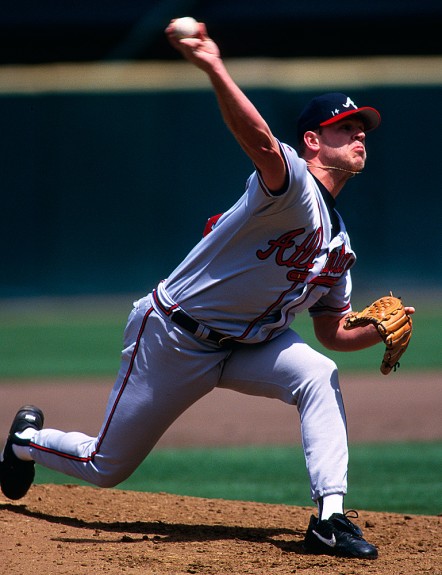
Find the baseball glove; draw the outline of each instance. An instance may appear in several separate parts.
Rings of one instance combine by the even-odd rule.
[[[404,307],[400,298],[394,297],[391,292],[390,295],[382,297],[375,301],[360,312],[350,313],[347,317],[344,324],[344,329],[351,329],[365,326],[372,323],[376,328],[386,346],[380,368],[381,372],[385,375],[389,374],[392,369],[396,370],[400,366],[399,359],[407,349],[412,333],[412,319],[405,311]]]

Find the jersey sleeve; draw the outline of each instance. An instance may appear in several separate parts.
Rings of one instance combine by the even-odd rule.
[[[309,313],[311,317],[315,317],[327,315],[343,316],[352,310],[351,303],[351,299],[352,283],[350,270],[347,270],[341,277],[338,282],[313,305],[309,309]]]
[[[301,159],[293,148],[284,143],[278,142],[286,167],[286,179],[281,190],[275,191],[270,190],[266,185],[258,169],[257,168],[249,179],[246,187],[255,196],[251,203],[252,211],[256,213],[260,213],[263,206],[270,211],[281,211],[288,208],[299,201],[300,197],[307,189],[306,183],[307,177],[307,168],[305,160]]]

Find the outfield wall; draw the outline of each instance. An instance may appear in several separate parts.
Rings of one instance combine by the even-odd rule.
[[[0,297],[131,292],[144,292],[169,273],[200,237],[206,218],[229,207],[242,192],[252,166],[221,121],[214,97],[203,74],[184,63],[21,67],[0,68],[0,109],[2,124],[0,142],[2,211]],[[441,285],[441,267],[437,241],[440,226],[442,178],[439,164],[442,90],[442,58],[398,59],[377,58],[354,61],[231,61],[232,73],[263,114],[279,138],[293,144],[295,118],[305,102],[315,94],[330,90],[345,90],[358,104],[378,107],[383,117],[382,127],[367,138],[368,161],[365,173],[351,181],[339,198],[338,207],[346,220],[359,261],[353,275],[356,286],[401,291]]]

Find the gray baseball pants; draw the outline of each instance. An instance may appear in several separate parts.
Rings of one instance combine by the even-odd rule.
[[[291,329],[268,343],[241,346],[230,350],[196,338],[172,322],[153,307],[153,301],[150,295],[135,303],[125,330],[121,366],[109,398],[102,427],[96,438],[77,432],[66,432],[45,428],[36,434],[31,444],[31,455],[37,463],[102,487],[113,487],[129,477],[147,456],[167,429],[187,408],[216,387],[228,388],[242,393],[278,399],[296,406],[300,416],[302,439],[313,500],[334,493],[346,494],[347,480],[348,452],[345,415],[335,363],[312,349]]]

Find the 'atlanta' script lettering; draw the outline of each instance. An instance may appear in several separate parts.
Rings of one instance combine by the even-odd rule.
[[[356,260],[355,256],[352,252],[347,253],[344,245],[336,248],[329,253],[327,260],[324,266],[318,276],[314,277],[310,280],[310,284],[322,285],[330,288],[336,284],[344,273],[353,265]]]
[[[306,236],[306,238],[297,246],[295,239],[305,233],[305,228],[301,228],[284,233],[277,239],[268,241],[269,248],[265,250],[259,250],[255,253],[260,260],[268,259],[274,253],[276,265],[283,266],[292,268],[296,268],[296,271],[289,271],[286,278],[291,281],[295,281],[301,279],[302,271],[305,275],[313,268],[315,258],[319,254],[323,238],[323,230],[321,226],[317,229]]]
[[[321,272],[321,275],[341,275],[348,269],[352,266],[355,260],[354,255],[350,253],[346,253],[344,244],[341,247],[334,250],[329,254],[328,258],[324,267]]]

